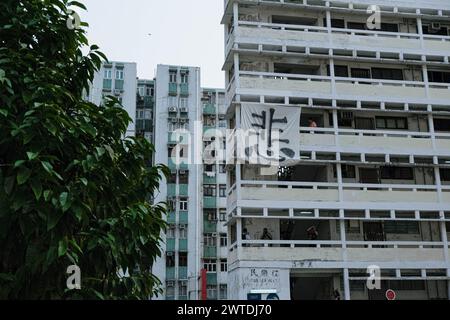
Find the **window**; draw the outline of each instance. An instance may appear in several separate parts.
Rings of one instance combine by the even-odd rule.
[[[213,247],[216,246],[216,237],[211,234],[207,233],[209,234],[204,234],[204,245],[207,246]]]
[[[381,27],[380,31],[389,32],[399,32],[399,26],[398,24],[388,23],[381,23]]]
[[[175,259],[174,252],[167,252],[166,255],[166,267],[175,267]]]
[[[169,132],[176,131],[178,128],[178,123],[174,122],[169,122],[168,124],[168,128]]]
[[[219,299],[224,300],[228,299],[227,298],[227,285],[225,284],[220,284],[219,291],[220,289],[219,294]]]
[[[204,196],[210,196],[215,197],[216,195],[216,186],[214,185],[204,185]]]
[[[371,77],[370,69],[354,68],[352,68],[351,71],[351,77],[354,78],[363,78],[370,79]]]
[[[425,290],[425,281],[421,280],[390,280],[389,283],[389,288],[392,288],[393,290],[404,291],[421,291]]]
[[[217,265],[215,260],[205,259],[204,262],[204,269],[208,272],[217,272]]]
[[[227,247],[227,234],[220,234],[220,246],[223,247]]]
[[[188,98],[180,98],[180,108],[188,108]]]
[[[214,285],[207,285],[207,299],[213,300],[217,299],[217,287]]]
[[[188,73],[181,73],[181,83],[188,83],[189,76]]]
[[[226,216],[226,209],[219,209],[219,220],[223,222],[226,221],[227,217]]]
[[[384,179],[405,180],[413,180],[414,178],[414,173],[412,168],[408,167],[390,167],[386,166],[381,168],[381,178]]]
[[[219,197],[226,197],[226,185],[220,185],[219,188]]]
[[[179,234],[179,238],[182,239],[187,239],[188,235],[188,226],[186,225],[180,225]]]
[[[172,225],[171,224],[167,230],[167,238],[171,238],[172,239],[176,237],[176,227]]]
[[[105,69],[104,72],[104,78],[107,79],[112,79],[112,70],[108,68],[109,69]]]
[[[154,87],[146,87],[146,95],[149,96],[154,96]]]
[[[354,22],[347,22],[347,27],[348,29],[365,30],[366,28],[366,23]]]
[[[376,117],[376,128],[379,129],[387,129],[400,130],[404,130],[408,129],[407,118],[395,117]]]
[[[434,127],[435,131],[440,132],[450,132],[450,119],[436,119],[435,117],[434,122]]]
[[[175,184],[176,182],[176,174],[171,174],[169,177],[167,182],[171,184]]]
[[[168,100],[169,107],[178,107],[178,101],[177,97],[170,96]]]
[[[352,179],[356,178],[356,169],[354,165],[341,164],[341,168],[342,176],[343,179]],[[337,173],[336,168],[337,167],[333,166],[334,171],[334,175],[335,179],[337,177]]]
[[[172,281],[166,283],[166,295],[168,296],[172,296],[172,298],[175,294],[175,289],[174,282]]]
[[[440,176],[442,181],[450,181],[450,169],[445,168],[441,168],[440,171]]]
[[[331,27],[334,28],[345,28],[345,21],[342,19],[331,19]],[[324,24],[324,25],[328,25],[326,23],[326,18]]]
[[[448,29],[445,27],[436,28],[432,28],[432,26],[428,24],[429,25],[423,25],[422,27],[424,35],[425,34],[442,35],[447,36],[448,34]]]
[[[373,118],[360,117],[356,117],[355,120],[355,129],[368,130],[373,130],[375,129],[374,120]]]
[[[416,221],[386,221],[384,225],[384,229],[386,233],[393,234],[420,234],[420,230],[419,223]]]
[[[360,182],[363,183],[375,184],[379,183],[379,173],[378,169],[366,168],[360,168],[359,171],[360,178]]]
[[[179,205],[179,210],[182,211],[187,211],[188,209],[188,199],[186,198],[180,198]]]
[[[346,66],[341,66],[335,65],[335,76],[338,77],[347,77],[349,76],[348,67]]]
[[[225,120],[219,120],[219,127],[222,128],[226,128],[227,126],[227,121]]]
[[[186,267],[187,265],[187,257],[188,259],[187,255],[189,255],[185,252],[179,252],[179,266],[182,267]]]
[[[138,88],[138,93],[140,97],[143,97],[144,96],[145,88],[141,86],[139,87]]]
[[[403,70],[401,69],[380,68],[372,68],[372,78],[375,79],[397,80],[402,80],[404,79],[403,74]]]
[[[169,82],[172,83],[176,83],[177,81],[177,71],[170,71],[169,74]]]
[[[429,82],[442,83],[450,83],[450,72],[431,71],[428,71],[428,78]]]
[[[189,182],[189,174],[187,173],[183,174],[180,174],[179,177],[179,184],[188,184]]]
[[[123,80],[124,78],[124,71],[120,69],[121,70],[116,70],[115,79],[119,80]]]
[[[205,164],[204,167],[204,171],[207,172],[215,172],[215,165],[213,164]]]
[[[220,271],[223,272],[227,272],[227,261],[226,259],[222,259],[220,262]]]
[[[187,282],[183,281],[179,282],[179,296],[187,296]]]

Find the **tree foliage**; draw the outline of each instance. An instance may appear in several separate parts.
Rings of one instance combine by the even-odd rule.
[[[87,23],[72,31],[67,25],[69,7],[85,9],[81,3],[64,0],[1,0],[0,5],[0,299],[145,299],[158,292],[159,282],[149,268],[160,253],[159,243],[161,230],[165,227],[163,216],[166,209],[164,204],[151,205],[148,200],[157,190],[163,174],[167,174],[167,167],[149,165],[154,148],[143,138],[123,138],[131,119],[112,97],[102,108],[83,100],[83,91],[88,89],[95,73],[106,58],[95,46],[89,46],[86,36]],[[67,290],[67,268],[71,265],[79,265],[82,277],[81,290]],[[118,276],[118,270],[128,270],[129,277]],[[81,48],[87,46],[91,50],[84,56]]]

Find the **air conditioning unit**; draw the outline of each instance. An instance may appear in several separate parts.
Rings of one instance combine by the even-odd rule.
[[[167,281],[167,286],[171,287],[175,286],[174,283],[174,281]]]
[[[169,107],[169,112],[177,112],[177,107]]]
[[[187,174],[187,170],[179,170],[179,174],[182,175],[183,175]]]
[[[166,252],[166,255],[168,256],[172,256],[175,254],[172,252]]]
[[[428,27],[433,31],[439,31],[441,28],[441,24],[438,22],[434,22]]]
[[[184,107],[181,107],[180,110],[180,112],[185,113],[189,112],[188,111],[188,108]]]
[[[211,236],[213,237],[217,237],[218,234],[216,233],[212,233]]]
[[[187,121],[187,119],[180,118],[179,121],[181,123],[186,123]]]
[[[114,91],[114,95],[119,96],[122,92],[122,90],[115,89]]]
[[[181,224],[180,226],[179,224],[179,229],[184,230],[188,227],[187,226],[183,224]]]

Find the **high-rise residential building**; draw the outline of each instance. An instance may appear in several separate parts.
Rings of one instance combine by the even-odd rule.
[[[155,80],[150,80],[138,79],[137,86],[136,111],[136,121],[135,123],[136,135],[144,136],[149,142],[153,143],[153,138],[154,124],[153,119],[155,100]]]
[[[187,67],[158,65],[155,83],[154,127],[155,163],[167,165],[171,172],[170,177],[160,185],[159,193],[155,198],[155,202],[167,202],[169,206],[167,221],[169,225],[167,231],[163,236],[162,256],[153,267],[154,274],[162,281],[164,292],[160,299],[195,300],[204,298],[211,299],[226,298],[227,266],[227,248],[226,229],[224,225],[226,201],[226,176],[224,172],[225,166],[218,163],[210,144],[215,143],[216,135],[214,131],[219,131],[227,125],[224,119],[224,91],[212,89],[200,89],[200,69],[196,67]],[[204,153],[208,154],[213,153],[208,157],[203,157]],[[211,160],[204,164],[203,158]]]
[[[228,172],[228,204],[229,264],[228,298],[236,299],[384,299],[388,289],[393,289],[398,299],[449,299],[450,262],[449,258],[450,210],[450,1],[441,0],[226,0],[224,13],[226,60],[226,100],[230,130],[247,132],[261,129],[257,147],[267,146],[262,156],[268,156],[270,164],[249,159],[247,154],[236,153]]]
[[[136,108],[137,76],[137,67],[136,63],[122,62],[109,62],[103,64],[100,70],[95,75],[89,91],[85,98],[89,101],[98,105],[102,104],[106,96],[114,96],[120,101],[132,120],[129,125],[126,136],[135,136]]]

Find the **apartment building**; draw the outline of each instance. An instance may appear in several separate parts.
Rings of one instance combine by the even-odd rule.
[[[155,83],[154,142],[156,150],[154,163],[167,165],[171,172],[170,177],[161,184],[159,194],[155,197],[155,202],[168,202],[169,212],[167,219],[169,226],[163,237],[163,254],[153,267],[154,274],[162,281],[164,292],[158,299],[179,300],[225,299],[227,292],[227,241],[225,225],[226,183],[225,166],[218,163],[212,144],[216,143],[216,136],[226,124],[224,117],[224,92],[216,89],[200,89],[200,69],[196,67],[158,65]]]
[[[128,127],[126,136],[135,136],[136,108],[137,76],[137,67],[136,63],[122,62],[109,62],[103,64],[100,70],[95,74],[94,79],[90,87],[89,93],[86,94],[85,99],[97,105],[102,105],[106,96],[113,96],[119,100],[129,115],[132,120]]]
[[[135,125],[136,135],[142,136],[146,138],[149,142],[153,143],[153,134],[154,124],[153,119],[155,100],[155,81],[153,80],[138,79],[137,86],[136,109],[136,121]]]
[[[230,152],[232,163],[228,168],[227,212],[229,245],[228,266],[228,298],[233,299],[370,299],[385,299],[388,288],[394,290],[398,299],[450,299],[450,262],[449,257],[450,207],[450,3],[445,0],[258,0],[226,0],[224,13],[226,62],[226,103],[230,128],[237,132],[258,127],[269,131],[269,146],[274,132],[280,135],[279,164],[254,163],[245,156]],[[226,147],[239,149],[239,139]]]

